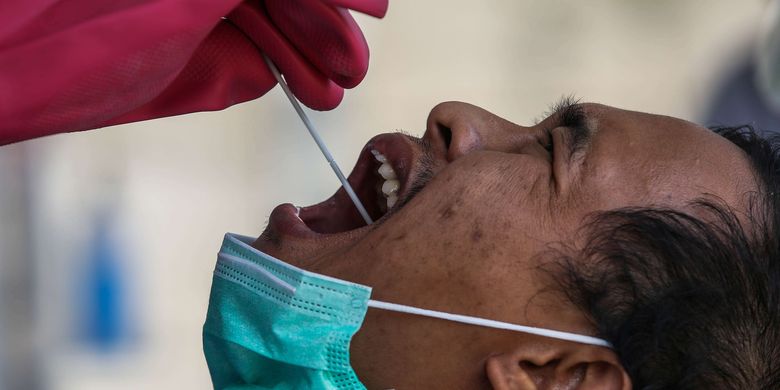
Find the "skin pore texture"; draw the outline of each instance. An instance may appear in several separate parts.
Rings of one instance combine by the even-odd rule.
[[[271,223],[253,246],[301,268],[373,287],[372,299],[514,323],[591,335],[595,332],[584,314],[556,291],[543,267],[550,259],[543,255],[556,243],[564,242],[577,247],[578,230],[590,214],[628,206],[662,206],[692,212],[687,203],[702,196],[718,198],[738,212],[745,212],[745,194],[758,189],[748,159],[736,145],[703,127],[675,118],[622,110],[597,104],[577,104],[584,125],[590,129],[590,140],[571,156],[568,148],[577,133],[559,111],[530,128],[517,125],[470,104],[451,101],[437,105],[430,113],[422,141],[401,134],[377,136],[372,142],[385,142],[405,151],[400,170],[405,170],[398,206],[374,225],[331,234],[294,234]],[[468,388],[631,388],[630,380],[611,349],[391,312],[369,309],[365,322],[351,343],[351,361],[360,379],[369,389]]]

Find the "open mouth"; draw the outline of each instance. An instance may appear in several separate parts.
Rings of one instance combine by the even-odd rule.
[[[401,206],[408,184],[412,159],[412,148],[405,136],[398,134],[383,134],[372,139],[363,149],[353,170],[347,179],[371,218],[376,223],[396,208]],[[305,236],[341,233],[368,226],[342,186],[333,196],[315,205],[299,208],[288,204],[279,206],[272,214],[270,224],[279,232],[284,232],[299,236]]]

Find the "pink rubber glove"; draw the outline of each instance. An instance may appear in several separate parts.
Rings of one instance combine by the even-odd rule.
[[[283,72],[293,91],[305,105],[320,110],[336,108],[343,95],[343,89],[356,86],[366,74],[369,50],[361,33],[346,8],[380,17],[386,12],[387,0],[272,0],[241,3],[237,0],[11,0],[0,5],[0,145],[31,138],[198,111],[217,110],[261,96],[275,85],[275,80],[263,62],[260,50],[266,53]]]
[[[368,47],[359,27],[344,7],[358,10],[382,18],[387,8],[387,0],[360,1],[286,0],[264,0],[264,6],[256,2],[244,2],[228,15],[228,19],[236,24],[277,65],[289,84],[292,92],[305,104],[313,109],[328,110],[338,106],[343,96],[343,88],[351,88],[359,84],[367,72],[369,55]]]

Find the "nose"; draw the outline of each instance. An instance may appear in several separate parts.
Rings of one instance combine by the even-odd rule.
[[[439,104],[431,110],[427,120],[427,128],[423,138],[427,140],[437,155],[445,155],[449,163],[473,151],[484,150],[498,151],[511,153],[520,151],[523,146],[536,139],[531,128],[523,127],[508,121],[481,108],[467,103],[459,102],[447,102]]]

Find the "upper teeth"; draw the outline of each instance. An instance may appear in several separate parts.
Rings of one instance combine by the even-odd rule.
[[[382,192],[387,196],[394,195],[392,194],[397,194],[398,188],[399,190],[400,183],[398,180],[392,179],[391,180],[387,180],[383,183],[382,188]]]
[[[396,203],[398,199],[398,191],[400,187],[400,183],[392,166],[388,162],[387,158],[376,150],[370,150],[378,162],[382,163],[378,169],[378,173],[385,179],[382,185],[381,189],[386,199],[388,209],[392,208]]]
[[[396,179],[396,174],[393,169],[391,165],[385,162],[385,163],[381,164],[378,170],[378,172],[383,178],[387,180],[392,179]]]

